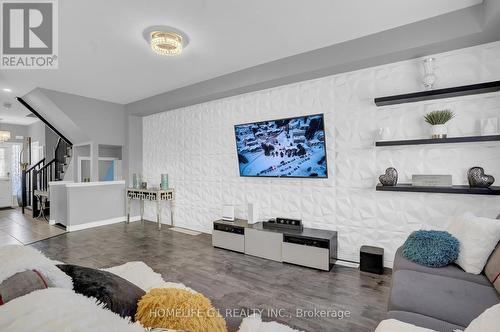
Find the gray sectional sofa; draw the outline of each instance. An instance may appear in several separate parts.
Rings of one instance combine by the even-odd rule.
[[[456,329],[463,330],[475,318],[488,308],[500,302],[500,295],[484,274],[476,275],[464,272],[460,267],[454,264],[441,268],[431,268],[411,262],[402,256],[402,248],[398,248],[394,262],[392,283],[388,308],[388,316],[401,321],[442,332],[450,332]]]

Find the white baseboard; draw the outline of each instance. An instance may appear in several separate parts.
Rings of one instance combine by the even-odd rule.
[[[49,220],[49,225],[55,225],[56,224],[56,220],[50,219]]]
[[[118,223],[127,221],[126,220],[126,216],[122,216],[124,217],[120,217],[108,219],[92,222],[76,225],[68,226],[66,226],[66,230],[69,232],[75,231],[102,226]],[[130,218],[130,222],[140,221],[140,216],[135,216]]]
[[[351,262],[346,261],[336,260],[335,265],[338,265],[348,267],[355,268],[359,268],[359,263]]]
[[[202,234],[201,232],[191,230],[183,228],[177,227],[172,227],[168,230],[179,232],[181,233],[190,235],[195,236]]]

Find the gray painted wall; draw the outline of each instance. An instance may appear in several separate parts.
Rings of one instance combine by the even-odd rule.
[[[68,139],[74,144],[84,143],[89,141],[88,135],[80,128],[74,122],[59,106],[55,104],[53,100],[48,97],[47,94],[50,90],[40,88],[36,88],[24,96],[23,99],[47,121],[51,124]]]
[[[0,123],[0,130],[6,130],[11,132],[11,142],[22,142],[22,140],[16,140],[15,137],[17,136],[21,136],[25,137],[29,136],[29,126],[10,124]]]
[[[58,106],[73,122],[77,127],[85,133],[89,141],[96,142],[100,144],[121,145],[125,145],[125,130],[126,116],[123,105],[61,92],[52,90],[43,89],[44,94]],[[57,123],[52,124],[57,128]],[[75,143],[83,143],[81,142],[72,142]]]
[[[127,185],[131,185],[132,181],[132,173],[143,174],[143,117],[130,115],[127,117],[126,138],[126,145],[123,150],[123,177],[127,184]],[[138,204],[132,204],[131,209],[131,215],[135,216],[140,214],[140,210]]]
[[[46,139],[45,132],[45,124],[40,121],[30,125],[28,128],[28,136],[32,138],[32,142],[38,142],[40,146],[45,146],[45,137]]]
[[[98,180],[98,145],[111,145],[123,147],[122,163],[123,167],[123,176],[125,180],[129,180],[129,155],[138,160],[132,161],[134,172],[140,172],[142,163],[142,118],[127,115],[123,105],[113,103],[52,90],[37,88],[25,96],[25,100],[41,114],[56,128],[76,145],[91,144],[92,148],[91,158],[94,162],[92,164],[91,177],[94,182]],[[67,170],[75,180],[78,173],[74,170]],[[129,142],[133,145],[129,150],[128,146]],[[72,167],[77,164],[73,162]]]
[[[131,181],[132,173],[142,173],[142,161],[143,149],[142,145],[143,139],[143,117],[130,115],[127,118],[127,140],[126,149],[124,149],[124,153],[127,157],[128,164],[123,168],[126,168],[126,172],[124,172],[124,176],[128,176],[127,181]]]
[[[49,128],[42,122],[38,121],[26,127],[25,134],[26,135],[22,135],[26,137],[28,136],[32,138],[32,142],[38,142],[40,146],[44,146],[44,154],[47,161],[52,160],[55,156],[55,150],[58,140],[58,136]]]
[[[50,161],[55,158],[55,150],[59,139],[58,135],[54,133],[51,129],[45,126],[45,156],[47,161]]]
[[[78,158],[81,157],[89,157],[90,159],[91,153],[91,146],[92,145],[88,144],[87,145],[79,146],[74,146],[73,149],[73,156],[70,169],[69,167],[69,172],[66,173],[64,179],[65,181],[78,182],[80,181],[76,167],[78,163]],[[91,178],[92,176],[92,170],[88,169],[88,174]],[[82,169],[82,174],[87,174],[83,171]]]

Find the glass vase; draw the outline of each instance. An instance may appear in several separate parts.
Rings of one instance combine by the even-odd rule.
[[[135,189],[139,189],[141,186],[142,180],[142,176],[140,174],[134,173],[133,174],[133,188]]]
[[[165,190],[169,188],[168,179],[168,174],[161,174],[161,183],[160,188],[163,190]]]

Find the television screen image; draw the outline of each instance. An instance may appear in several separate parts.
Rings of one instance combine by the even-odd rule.
[[[324,121],[322,114],[318,114],[277,120],[235,125],[236,144],[238,157],[240,176],[275,177],[311,177],[324,178],[328,177],[325,140]]]

